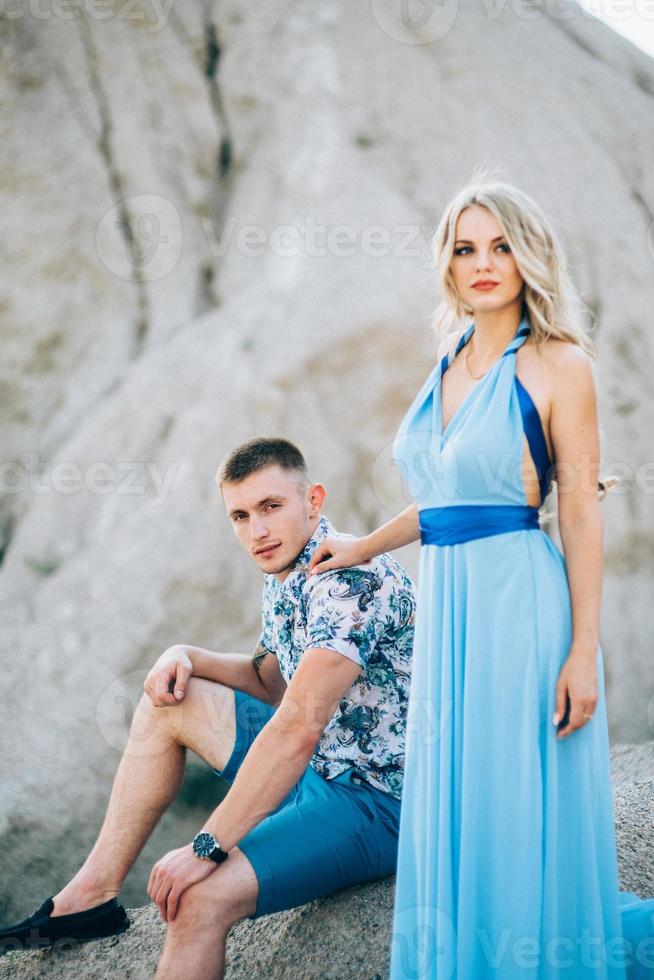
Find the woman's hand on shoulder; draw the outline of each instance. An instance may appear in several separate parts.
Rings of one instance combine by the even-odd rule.
[[[308,565],[309,575],[345,567],[350,567],[362,564],[367,564],[370,560],[365,551],[365,539],[359,538],[326,537],[314,553]]]

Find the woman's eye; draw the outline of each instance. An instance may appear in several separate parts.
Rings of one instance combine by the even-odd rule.
[[[471,250],[471,246],[461,246],[454,249],[454,255],[461,255],[466,252]],[[500,243],[496,248],[506,249],[508,253],[511,250],[507,243]]]

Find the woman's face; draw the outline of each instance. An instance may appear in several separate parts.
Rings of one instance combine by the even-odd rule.
[[[516,300],[520,296],[524,283],[511,251],[496,217],[485,206],[471,205],[462,211],[457,221],[455,245],[450,267],[455,286],[464,303],[468,304],[473,310],[497,310]],[[483,283],[494,283],[484,288],[480,288]]]

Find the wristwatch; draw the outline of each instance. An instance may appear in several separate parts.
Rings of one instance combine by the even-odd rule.
[[[218,864],[222,863],[228,856],[228,852],[222,850],[216,839],[212,833],[201,831],[194,836],[192,843],[193,852],[199,859],[211,860]]]

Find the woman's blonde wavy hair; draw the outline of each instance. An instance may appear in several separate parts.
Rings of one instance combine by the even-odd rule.
[[[524,283],[524,297],[536,345],[549,338],[562,339],[576,344],[594,359],[596,355],[594,346],[589,336],[588,311],[582,302],[568,272],[566,258],[550,222],[541,208],[530,196],[515,186],[497,179],[488,170],[478,169],[469,183],[460,189],[444,210],[432,242],[438,289],[441,301],[434,314],[433,327],[439,342],[450,339],[453,347],[466,329],[466,319],[473,309],[463,301],[455,286],[450,267],[454,251],[457,221],[463,210],[472,205],[483,205],[495,216],[510,247]]]
[[[595,347],[590,338],[589,311],[582,301],[569,274],[566,257],[549,220],[538,204],[527,194],[513,185],[501,180],[485,167],[476,168],[470,181],[458,191],[446,207],[433,238],[432,247],[441,302],[433,314],[433,329],[439,342],[451,353],[468,326],[467,321],[473,311],[462,299],[455,286],[450,267],[454,251],[457,221],[463,210],[472,205],[482,205],[494,214],[510,247],[524,283],[523,295],[536,345],[551,337],[575,343],[592,358],[596,358]],[[600,477],[598,488],[600,499],[619,481],[615,476]],[[542,515],[546,522],[554,518],[553,510],[545,510]]]

